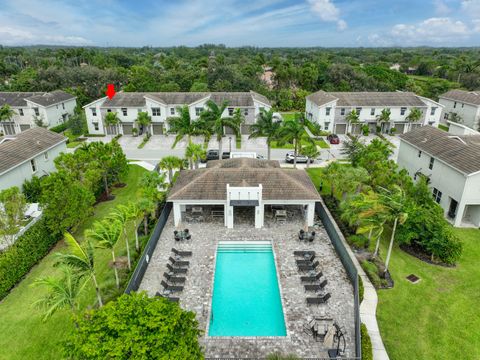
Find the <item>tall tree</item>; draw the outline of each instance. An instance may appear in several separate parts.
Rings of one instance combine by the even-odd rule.
[[[152,120],[151,118],[148,114],[147,112],[139,112],[135,121],[137,125],[138,126],[139,126],[142,131],[146,131],[148,137],[149,133],[150,135],[149,131],[151,122],[152,124]]]
[[[255,124],[251,125],[251,133],[249,138],[265,137],[267,144],[267,159],[270,160],[271,158],[271,143],[278,138],[278,133],[281,125],[281,121],[277,120],[273,117],[274,112],[272,109],[268,111],[261,109],[256,121]]]
[[[162,170],[167,170],[170,184],[174,183],[173,182],[173,170],[176,169],[181,169],[183,166],[183,159],[180,158],[175,156],[166,156],[161,159],[159,165]]]
[[[137,229],[139,224],[138,223],[138,219],[141,217],[142,213],[137,203],[131,202],[126,205],[126,211],[128,221],[132,223],[133,230],[135,237],[135,247],[138,254],[140,251],[140,246],[138,237],[138,233]]]
[[[120,120],[116,112],[108,112],[105,114],[104,121],[105,127],[111,127],[109,128],[113,131],[111,132],[114,133],[113,130],[120,122]]]
[[[202,145],[189,142],[185,152],[185,156],[188,160],[189,161],[190,169],[194,168],[198,169],[200,160],[206,157],[206,153]]]
[[[129,218],[129,209],[126,205],[120,204],[108,215],[108,218],[118,222],[123,232],[127,254],[127,259],[128,269],[131,270],[131,263],[130,246],[128,237],[127,233],[127,229]]]
[[[297,158],[299,151],[300,147],[302,146],[302,142],[309,144],[314,144],[314,141],[310,137],[307,132],[305,128],[305,124],[298,118],[292,120],[287,120],[283,122],[279,130],[279,140],[282,142],[286,142],[293,143],[294,147],[294,168],[296,168],[297,162]]]
[[[170,117],[167,119],[169,126],[169,133],[173,133],[176,134],[174,143],[171,145],[174,149],[178,142],[182,140],[186,136],[189,143],[191,142],[191,137],[197,133],[197,127],[195,122],[191,119],[189,106],[185,105],[177,108],[178,116],[174,117]]]
[[[301,147],[300,152],[303,155],[308,157],[309,159],[306,164],[306,168],[308,169],[310,165],[310,159],[315,159],[319,157],[320,155],[320,151],[316,144],[309,144],[309,145]]]
[[[345,119],[346,119],[348,126],[347,133],[350,133],[352,124],[355,124],[359,122],[360,121],[360,117],[358,113],[354,108],[352,111],[348,113]]]
[[[63,264],[72,268],[76,276],[83,277],[87,280],[92,280],[96,293],[98,303],[100,307],[103,306],[103,303],[96,275],[94,259],[94,249],[92,243],[88,240],[81,245],[69,232],[64,234],[64,240],[68,247],[67,253],[55,253],[55,255],[57,262]]]
[[[358,164],[359,159],[362,153],[365,146],[364,142],[361,141],[359,136],[351,135],[348,139],[344,141],[341,151],[342,154],[347,156],[347,157],[355,168]]]

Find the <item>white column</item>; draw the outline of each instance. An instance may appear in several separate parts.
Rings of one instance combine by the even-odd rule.
[[[234,224],[234,207],[232,206],[226,205],[227,211],[225,212],[226,220],[226,224],[227,228],[233,228]]]
[[[255,208],[255,228],[262,228],[264,224],[264,207],[262,203],[260,203],[258,207],[257,205]]]
[[[174,202],[173,204],[174,218],[174,224],[176,227],[180,224],[182,219],[181,218],[181,205],[177,203]]]
[[[309,226],[313,226],[314,224],[315,205],[315,203],[309,203],[307,207],[307,225]]]
[[[454,225],[456,227],[460,227],[463,219],[466,206],[464,202],[460,202],[458,205],[457,210],[457,214],[455,218]]]

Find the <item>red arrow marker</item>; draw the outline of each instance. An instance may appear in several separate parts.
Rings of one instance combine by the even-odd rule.
[[[114,88],[114,85],[112,84],[107,84],[107,90],[105,94],[107,95],[109,99],[111,99],[115,96],[116,92]]]

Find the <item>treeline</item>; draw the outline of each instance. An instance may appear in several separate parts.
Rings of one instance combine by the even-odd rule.
[[[245,47],[241,48],[228,48],[224,46],[204,45],[193,48],[182,47],[166,48],[55,48],[36,47],[22,48],[0,48],[0,91],[49,91],[57,89],[64,89],[77,95],[79,104],[83,105],[103,95],[107,83],[114,83],[117,88],[126,91],[243,91],[254,90],[269,97],[279,110],[303,110],[305,95],[320,89],[330,91],[384,91],[407,90],[435,98],[441,93],[455,87],[470,89],[480,88],[480,50],[475,48],[450,49],[417,48],[407,49],[382,49],[264,48]],[[261,79],[263,74],[272,75],[270,84]],[[400,71],[388,69],[394,64],[400,65]]]

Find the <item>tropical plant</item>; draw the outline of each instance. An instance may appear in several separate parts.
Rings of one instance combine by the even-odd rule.
[[[78,298],[83,289],[86,282],[76,275],[71,267],[67,266],[61,266],[62,277],[50,276],[36,279],[32,285],[35,286],[41,286],[47,289],[47,292],[42,295],[42,297],[35,301],[33,305],[44,310],[43,321],[45,321],[57,311],[65,308],[69,309],[75,314],[78,310]]]
[[[390,121],[391,111],[389,108],[382,109],[381,114],[380,114],[376,116],[376,120],[378,124],[383,123],[389,122]]]
[[[118,222],[123,232],[127,253],[127,259],[128,269],[131,270],[131,262],[130,247],[127,233],[127,229],[129,218],[129,209],[126,205],[120,204],[108,215],[108,218]]]
[[[335,180],[340,172],[343,165],[336,161],[334,161],[330,163],[324,169],[323,174],[326,180],[330,185],[330,196],[334,198],[335,192]]]
[[[165,197],[165,191],[159,190],[165,188],[165,176],[160,174],[156,172],[150,172],[143,175],[139,182],[139,192],[140,198],[138,204],[139,211],[143,212],[144,222],[144,233],[147,234],[148,232],[148,220],[150,216],[154,216],[157,211],[159,202],[163,201]],[[176,158],[181,161],[183,159]]]
[[[360,121],[360,117],[358,112],[354,109],[350,112],[349,112],[345,118],[348,124],[347,134],[351,132],[351,125],[354,124],[358,123]]]
[[[114,249],[121,235],[122,230],[122,226],[118,220],[113,220],[108,218],[101,221],[97,221],[93,223],[93,228],[85,230],[85,236],[89,239],[94,241],[97,243],[96,247],[103,249],[108,249],[111,251],[114,271],[117,288],[120,288],[120,284],[116,260],[115,251]]]
[[[20,191],[18,187],[12,187],[0,191],[0,236],[8,246],[12,245],[17,234],[24,219],[24,215],[26,207],[26,203],[25,196]]]
[[[419,109],[415,107],[413,107],[408,114],[405,119],[410,122],[416,122],[422,118],[423,112]]]
[[[267,145],[267,159],[270,160],[271,158],[271,143],[278,138],[278,133],[282,122],[278,120],[273,117],[274,112],[272,109],[268,111],[261,109],[256,121],[254,125],[253,123],[250,128],[251,132],[249,138],[265,137]]]
[[[99,309],[85,311],[81,316],[76,316],[76,326],[65,345],[65,354],[68,359],[127,359],[131,358],[200,360],[204,358],[198,339],[201,334],[194,312],[184,310],[176,304],[161,297],[148,297],[145,292],[139,293],[133,292],[129,294],[124,294]]]
[[[451,112],[449,115],[448,121],[449,120],[456,123],[463,123],[463,119],[462,116],[457,113]]]
[[[336,190],[340,191],[342,194],[342,199],[346,200],[348,194],[355,194],[360,192],[362,188],[366,187],[369,181],[369,175],[366,169],[361,167],[357,167],[341,166],[337,171],[337,173],[333,180],[332,184],[334,185]]]
[[[92,280],[96,293],[98,303],[100,307],[103,306],[103,303],[100,290],[98,285],[94,263],[94,249],[92,244],[88,239],[81,245],[70,233],[66,232],[63,237],[68,248],[66,253],[55,253],[56,260],[56,264],[62,264],[71,267],[77,277],[84,277],[88,280]]]
[[[139,112],[135,121],[137,125],[138,126],[143,130],[145,130],[147,134],[147,136],[150,135],[149,129],[152,121],[151,118],[147,112]]]
[[[136,203],[131,202],[126,205],[126,212],[128,221],[132,222],[133,227],[133,231],[135,235],[135,247],[138,254],[140,252],[140,248],[137,229],[138,227],[138,220],[142,214],[141,210],[140,209]]]
[[[186,136],[189,144],[191,140],[191,136],[196,135],[198,131],[196,124],[191,118],[189,106],[185,105],[177,108],[178,116],[174,117],[170,117],[167,119],[169,126],[169,133],[173,133],[176,134],[175,140],[171,148],[175,148],[178,142],[182,140]]]
[[[205,158],[206,154],[206,152],[204,149],[202,145],[190,142],[187,147],[185,153],[185,157],[188,159],[190,168],[191,169],[195,168],[198,169],[200,160]]]
[[[302,147],[301,146],[300,153],[303,155],[308,157],[309,159],[306,164],[306,168],[309,168],[310,164],[310,159],[315,159],[319,157],[321,153],[319,149],[316,144],[309,144],[309,145]]]
[[[168,172],[168,176],[170,184],[172,184],[173,180],[173,170],[176,169],[181,169],[183,166],[183,159],[180,158],[175,156],[166,156],[161,159],[159,163],[159,167],[163,170],[167,170]]]
[[[279,136],[279,141],[282,143],[293,143],[294,147],[294,168],[296,168],[297,162],[297,157],[300,149],[302,145],[302,143],[315,145],[315,144],[308,134],[305,128],[305,124],[298,118],[292,120],[287,120],[283,122],[278,132]]]
[[[341,154],[346,155],[351,162],[352,166],[356,167],[365,146],[364,142],[360,140],[360,136],[352,135],[348,139],[344,141],[343,146],[341,150]]]
[[[120,123],[120,120],[116,112],[107,112],[104,117],[104,121],[105,127],[109,127],[112,128],[116,126]]]
[[[15,114],[14,110],[7,104],[6,104],[1,107],[0,108],[0,122],[3,121],[10,121],[11,119]]]

